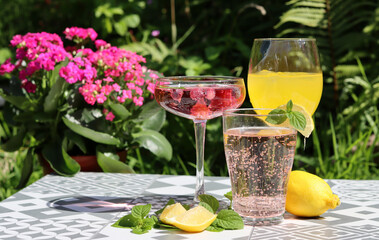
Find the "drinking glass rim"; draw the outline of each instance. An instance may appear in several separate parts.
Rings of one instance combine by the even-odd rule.
[[[281,114],[267,114],[249,113],[238,113],[238,111],[254,111],[258,110],[265,111],[269,110],[271,111],[275,109],[271,108],[236,108],[234,109],[230,109],[224,110],[223,115],[224,116],[229,116],[233,115],[238,116],[254,116],[261,117],[270,115],[271,116],[280,116],[285,115],[285,113]]]
[[[214,75],[216,76],[210,75],[203,75],[199,76],[177,76],[161,77],[156,80],[157,81],[163,81],[180,82],[178,81],[185,82],[202,82],[200,81],[209,82],[223,82],[245,80],[241,77],[230,76],[226,76]]]
[[[317,40],[314,38],[255,38],[254,41],[310,41],[312,42]]]

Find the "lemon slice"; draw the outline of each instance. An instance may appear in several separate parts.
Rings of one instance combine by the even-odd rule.
[[[311,116],[302,106],[295,104],[293,104],[292,111],[297,111],[303,114],[306,120],[306,126],[304,130],[300,130],[296,129],[305,137],[308,138],[314,129],[314,122]],[[279,125],[277,126],[287,127],[291,127],[291,125],[288,119],[286,121]],[[280,105],[278,108],[286,111],[287,107],[287,105]]]
[[[172,223],[177,216],[181,215],[187,211],[181,204],[182,203],[176,203],[166,207],[161,214],[159,218],[162,222],[168,224],[172,224]]]
[[[212,222],[216,219],[217,215],[212,213],[205,208],[201,206],[197,206],[189,210],[178,216],[173,218],[170,224],[171,224],[180,229],[189,232],[200,232],[202,231],[212,224]]]

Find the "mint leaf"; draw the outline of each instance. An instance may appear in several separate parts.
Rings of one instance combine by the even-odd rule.
[[[134,217],[143,219],[143,218],[147,216],[150,211],[150,210],[152,206],[151,204],[148,204],[144,205],[138,205],[133,207],[131,213]]]
[[[233,199],[232,195],[232,191],[230,191],[225,194],[223,195],[230,200],[230,205],[229,203],[228,209],[232,209],[232,203]]]
[[[134,215],[128,214],[119,219],[117,222],[112,225],[113,227],[126,228],[131,228],[136,227],[142,224],[142,219],[132,216]]]
[[[225,194],[223,195],[231,201],[232,201],[232,191],[230,191]]]
[[[287,119],[286,113],[287,112],[281,109],[275,109],[271,111],[265,120],[265,121],[272,124],[278,125],[282,123]]]
[[[136,227],[132,228],[132,233],[139,234],[143,234],[148,232],[151,228],[149,229],[144,229],[139,227]]]
[[[212,213],[215,213],[211,206],[208,204],[204,202],[200,202],[199,205],[200,206],[204,207],[206,209]]]
[[[210,225],[210,226],[205,229],[205,230],[213,232],[220,232],[224,230],[223,228],[216,226]]]
[[[215,221],[210,225],[213,225],[215,227],[224,228],[222,229],[229,230],[234,230],[243,229],[244,225],[242,217],[239,214],[232,210],[228,210],[224,209],[219,212]]]
[[[293,107],[293,103],[292,100],[289,100],[286,106],[287,112],[291,112]]]
[[[168,230],[178,230],[180,229],[172,225],[165,224],[159,221],[154,227],[157,228],[162,228]]]
[[[160,209],[155,212],[156,215],[158,215],[162,213],[166,207],[170,205],[175,204],[175,200],[174,199],[170,199],[163,208]]]
[[[191,207],[191,205],[187,204],[182,204],[183,207],[188,211]]]
[[[287,115],[289,119],[290,124],[296,129],[301,130],[305,130],[306,126],[306,119],[304,115],[300,112],[296,111],[291,111],[293,112],[287,113]]]
[[[202,195],[199,195],[200,202],[204,202],[208,204],[213,210],[213,213],[217,212],[217,211],[219,207],[219,201],[214,197],[210,195],[204,194],[200,194]]]

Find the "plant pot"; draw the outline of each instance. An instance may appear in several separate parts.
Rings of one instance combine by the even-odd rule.
[[[82,172],[102,172],[101,168],[98,164],[96,155],[81,155],[77,156],[69,156],[79,163]],[[47,160],[43,157],[41,153],[38,153],[38,155],[41,165],[43,168],[43,173],[46,175],[54,172]],[[120,159],[120,161],[125,162],[127,153],[126,151],[122,151],[117,153]]]

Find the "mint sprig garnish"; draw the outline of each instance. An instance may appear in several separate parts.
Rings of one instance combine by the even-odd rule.
[[[133,233],[138,234],[142,234],[146,233],[150,230],[157,224],[158,220],[159,219],[155,216],[148,217],[148,213],[150,212],[152,206],[151,204],[148,204],[144,205],[138,205],[133,207],[131,213],[121,218],[115,223],[112,225],[113,227],[126,228],[131,228]]]
[[[153,228],[156,228],[168,230],[180,230],[174,226],[165,224],[158,219],[158,215],[162,213],[165,208],[170,205],[175,203],[174,199],[170,199],[163,208],[155,212],[156,215],[148,216],[151,209],[151,204],[142,205],[138,205],[133,207],[130,214],[126,215],[121,218],[115,223],[111,226],[121,228],[128,228],[132,229],[132,233],[138,234],[142,234],[146,233]],[[217,213],[217,217],[215,220],[206,230],[214,232],[219,232],[225,230],[234,230],[243,229],[244,225],[243,221],[241,216],[233,210],[229,209],[223,209],[217,212],[219,208],[220,204],[218,200],[214,196],[203,194],[199,196],[200,201],[198,205],[202,206],[211,212],[215,214]],[[231,192],[224,195],[231,200]],[[185,204],[183,206],[188,210],[190,206]]]
[[[286,106],[286,110],[277,108],[277,109],[272,110],[269,114],[266,119],[266,122],[276,125],[282,124],[284,122],[288,119],[291,126],[295,128],[297,130],[301,130],[301,131],[305,130],[307,122],[305,117],[301,112],[292,110],[293,106],[293,103],[290,99]]]

